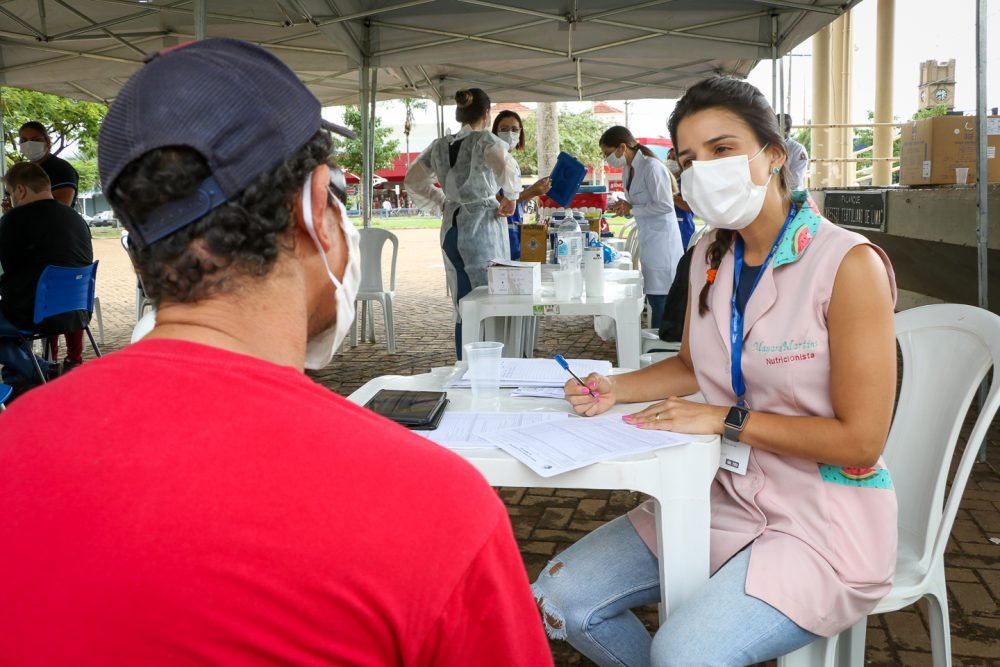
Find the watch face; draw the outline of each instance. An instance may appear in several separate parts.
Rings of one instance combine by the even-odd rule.
[[[747,409],[736,406],[730,407],[730,409],[725,420],[725,425],[737,430],[742,430],[749,416],[749,412]]]

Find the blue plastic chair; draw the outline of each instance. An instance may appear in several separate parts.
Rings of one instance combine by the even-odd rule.
[[[88,267],[73,268],[50,265],[43,270],[36,287],[35,306],[33,321],[36,326],[49,317],[73,311],[85,311],[92,316],[94,309],[97,261]],[[43,332],[34,329],[20,330],[22,344],[32,360],[41,383],[46,383],[46,378],[31,348],[33,341],[47,338],[53,335],[70,333],[79,329],[73,328],[63,331],[47,330]],[[88,323],[84,328],[97,357],[102,356]]]

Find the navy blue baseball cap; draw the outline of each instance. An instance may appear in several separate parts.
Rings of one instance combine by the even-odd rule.
[[[285,63],[262,48],[240,40],[215,38],[179,45],[152,55],[144,66],[125,83],[105,117],[99,134],[98,161],[101,180],[107,192],[130,163],[153,149],[184,145],[202,154],[211,172],[195,194],[181,201],[167,202],[142,220],[122,219],[131,243],[141,248],[165,237],[199,219],[218,206],[236,197],[260,175],[277,167],[306,144],[322,128],[353,140],[353,131],[321,119],[321,104]]]

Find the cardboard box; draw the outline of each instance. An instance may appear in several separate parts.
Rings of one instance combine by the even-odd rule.
[[[925,119],[904,125],[902,130],[899,181],[900,185],[956,184],[955,169],[961,167],[968,168],[968,184],[974,183],[976,178],[976,118],[969,116],[939,116]],[[992,116],[987,119],[987,182],[1000,182],[1000,117]]]
[[[488,266],[488,288],[490,294],[529,295],[541,292],[541,264],[536,262],[502,261],[493,260]]]
[[[544,263],[546,260],[548,226],[544,224],[533,224],[521,226],[521,253],[520,257],[523,262],[539,262]]]

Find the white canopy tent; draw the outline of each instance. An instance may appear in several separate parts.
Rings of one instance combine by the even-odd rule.
[[[287,62],[325,105],[360,103],[365,112],[362,134],[367,138],[377,99],[424,96],[442,105],[461,87],[478,86],[488,91],[494,101],[544,101],[662,97],[678,97],[689,84],[714,73],[744,77],[760,60],[783,55],[861,0],[510,0],[154,0],[9,0],[0,3],[0,84],[44,91],[74,98],[109,102],[147,54],[203,35],[233,37],[259,43]],[[371,180],[371,144],[363,181]],[[370,205],[365,205],[365,220],[370,220]],[[439,129],[445,123],[439,110]]]

